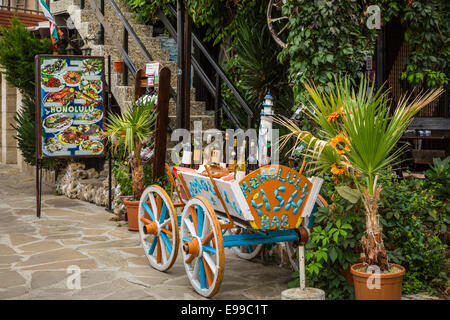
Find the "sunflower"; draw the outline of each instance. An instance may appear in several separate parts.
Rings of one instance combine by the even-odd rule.
[[[339,112],[335,111],[336,112],[332,112],[328,117],[328,121],[331,122],[337,120],[339,118],[340,114]]]
[[[351,144],[349,140],[346,135],[340,134],[336,136],[330,142],[333,147],[339,154],[343,154],[350,151]]]
[[[345,168],[338,168],[336,165],[336,163],[333,163],[331,166],[331,172],[336,175],[340,175],[346,173],[347,173],[347,169]]]

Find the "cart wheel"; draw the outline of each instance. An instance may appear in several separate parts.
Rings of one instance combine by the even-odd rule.
[[[202,197],[194,197],[188,201],[182,213],[181,219],[181,238],[183,242],[183,259],[187,275],[196,292],[205,297],[210,297],[216,294],[220,288],[223,279],[225,258],[224,253],[224,247],[221,228],[214,210],[208,201]]]
[[[299,262],[297,258],[298,244],[295,244],[295,242],[285,242],[285,246],[286,250],[291,266],[294,270],[294,271],[298,271],[299,267],[298,264]],[[328,204],[324,198],[320,195],[319,194],[317,200],[316,198],[316,203],[318,207],[324,207],[328,206]],[[315,211],[313,208],[313,212],[311,213],[311,217],[314,213]],[[305,223],[307,222],[305,219]]]
[[[147,257],[152,267],[160,271],[168,270],[172,266],[176,259],[179,245],[179,238],[177,218],[175,209],[171,200],[163,188],[157,185],[153,185],[145,189],[140,200],[138,218],[140,238]]]
[[[258,256],[262,251],[264,247],[264,244],[260,244],[256,245],[244,245],[235,247],[231,247],[234,254],[243,259],[250,260]],[[254,233],[250,230],[241,228],[235,228],[230,230],[231,234],[236,235],[236,234],[247,233]]]

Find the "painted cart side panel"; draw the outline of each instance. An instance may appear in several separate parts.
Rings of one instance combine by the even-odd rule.
[[[309,216],[314,206],[315,201],[320,190],[323,180],[319,178],[312,178],[313,182],[296,171],[281,165],[268,165],[255,170],[238,182],[253,217],[251,224],[254,229],[289,229],[298,228],[302,222],[302,218]]]
[[[253,220],[253,217],[243,194],[239,186],[237,181],[226,181],[214,178],[215,183],[224,201],[230,215],[246,221]],[[220,200],[214,190],[209,177],[201,175],[195,172],[180,171],[179,174],[181,174],[192,197],[197,196],[201,196],[207,199],[215,210],[221,212],[225,212]]]

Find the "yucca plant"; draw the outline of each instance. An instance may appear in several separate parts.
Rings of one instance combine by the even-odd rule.
[[[361,242],[365,256],[365,262],[369,265],[377,265],[382,270],[389,270],[387,255],[383,243],[378,212],[378,202],[382,188],[377,181],[378,175],[389,167],[399,163],[399,157],[403,149],[392,150],[417,113],[441,94],[444,90],[436,89],[420,94],[411,100],[411,95],[405,96],[398,102],[396,107],[392,112],[388,91],[382,88],[376,91],[369,83],[367,79],[362,79],[358,89],[352,88],[348,77],[340,77],[335,79],[335,86],[329,93],[319,90],[311,83],[306,83],[305,87],[309,94],[311,106],[307,113],[310,118],[320,126],[319,138],[300,128],[292,121],[283,117],[279,117],[274,120],[289,129],[290,133],[282,137],[281,147],[292,137],[296,138],[294,148],[301,142],[307,144],[306,154],[311,160],[310,165],[312,170],[323,173],[329,169],[335,175],[346,175],[354,181],[357,189],[345,189],[349,200],[355,201],[362,195],[366,214],[366,233]],[[345,197],[344,193],[340,194]]]
[[[128,108],[126,112],[121,114],[116,114],[110,113],[106,127],[105,136],[108,137],[114,147],[114,150],[118,150],[119,147],[123,148],[131,160],[132,182],[132,192],[135,200],[139,200],[145,188],[144,179],[144,174],[140,156],[142,147],[154,130],[154,126],[157,115],[154,99],[148,99],[140,102],[133,102]]]

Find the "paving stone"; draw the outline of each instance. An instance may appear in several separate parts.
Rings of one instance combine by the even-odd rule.
[[[21,261],[22,260],[22,256],[16,255],[10,255],[8,256],[0,256],[0,265],[12,264],[12,263]]]
[[[117,291],[114,293],[110,295],[105,296],[104,299],[111,300],[145,300],[155,300],[156,298],[151,294],[142,289],[133,289],[135,290],[121,291]]]
[[[72,260],[84,258],[88,257],[76,250],[69,248],[62,249],[46,252],[36,254],[32,256],[28,259],[16,265],[19,267],[34,265],[61,261],[68,260]]]
[[[25,251],[35,252],[48,251],[56,249],[62,248],[62,245],[55,241],[43,240],[45,241],[41,241],[30,244],[20,246],[18,249]]]
[[[48,216],[69,216],[74,217],[79,216],[83,217],[85,215],[80,212],[76,212],[69,210],[67,210],[60,208],[56,209],[46,209],[42,210],[42,214]]]
[[[90,229],[88,230],[84,230],[83,233],[84,235],[89,236],[96,235],[94,236],[102,235],[109,230],[107,229]]]
[[[146,256],[143,255],[142,257],[136,257],[128,258],[127,261],[129,265],[150,266],[149,261]]]
[[[0,288],[6,288],[13,287],[25,284],[26,283],[26,279],[16,271],[2,270],[4,271],[0,271]]]
[[[114,240],[106,242],[81,246],[80,245],[79,249],[98,249],[102,248],[121,247],[135,247],[139,245],[140,244],[138,240],[125,239],[123,240]]]
[[[129,279],[129,280],[134,282],[134,281],[138,283],[142,283],[149,286],[150,287],[157,285],[163,284],[167,279],[166,276],[165,278],[163,273],[161,276],[147,277],[134,277]]]
[[[120,253],[115,252],[117,251],[113,251],[101,250],[97,249],[95,250],[88,250],[88,255],[91,257],[95,258],[96,260],[99,264],[109,268],[114,267],[112,268],[119,267],[123,267],[127,265],[127,262]]]
[[[16,251],[9,246],[4,244],[0,244],[0,255],[9,255],[17,253]]]
[[[72,260],[61,262],[44,264],[27,267],[22,268],[21,270],[58,270],[62,269],[65,270],[70,266],[74,265],[79,267],[83,270],[88,269],[94,269],[98,268],[98,265],[94,259],[84,259],[82,260]]]
[[[58,240],[67,239],[79,238],[80,236],[80,234],[59,234],[55,235],[50,235],[45,238],[48,239],[54,239]]]
[[[119,229],[116,229],[107,233],[110,237],[111,236],[119,238],[128,238],[136,236],[132,233],[128,231],[124,228],[123,230]]]
[[[61,197],[54,199],[50,199],[45,201],[45,205],[53,206],[54,207],[58,208],[77,207],[83,204],[82,203],[82,202],[78,200],[74,200],[61,196]]]
[[[0,293],[0,300],[7,299],[15,298],[23,295],[27,293],[30,290],[25,286],[19,286],[21,287],[17,287],[11,288],[7,290],[1,290]]]
[[[32,275],[31,284],[31,288],[34,289],[50,286],[62,281],[63,280],[68,278],[71,274],[64,271],[35,271]]]
[[[69,239],[67,240],[61,240],[64,246],[74,246],[84,244],[88,243],[87,242],[83,240],[75,240]],[[76,238],[75,236],[74,238]]]
[[[11,243],[15,246],[20,245],[26,243],[32,242],[40,240],[41,239],[36,237],[28,234],[18,233],[13,233],[9,235]]]
[[[145,255],[144,249],[142,248],[126,248],[122,249],[119,249],[119,251],[120,251],[134,255],[138,256],[142,256]]]

